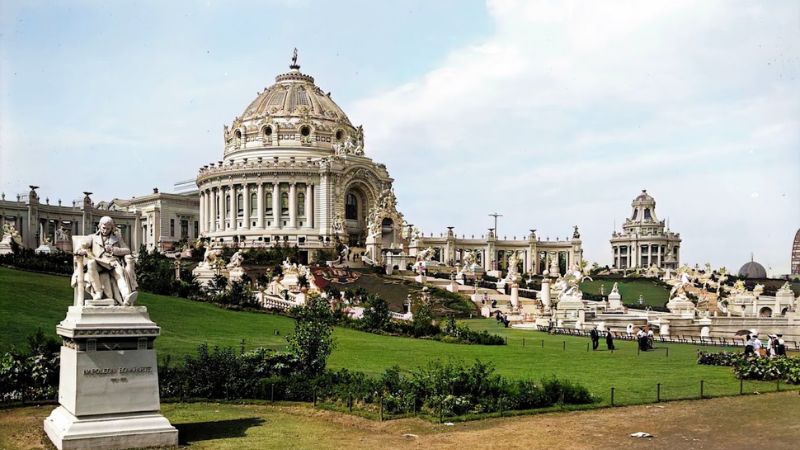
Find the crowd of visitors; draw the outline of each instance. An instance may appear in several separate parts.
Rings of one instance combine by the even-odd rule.
[[[781,334],[776,334],[768,335],[767,346],[765,348],[757,333],[751,335],[747,334],[744,354],[756,357],[767,357],[786,356],[786,346]]]

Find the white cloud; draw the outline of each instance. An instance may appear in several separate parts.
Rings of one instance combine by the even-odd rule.
[[[369,153],[392,169],[402,210],[416,224],[433,233],[454,224],[460,233],[479,234],[491,225],[487,214],[496,209],[504,214],[499,227],[511,236],[535,227],[552,236],[566,236],[574,223],[581,225],[588,258],[609,263],[608,238],[615,218],[627,216],[630,200],[644,187],[656,196],[659,211],[685,239],[683,257],[690,263],[708,261],[737,269],[752,249],[761,262],[779,272],[788,272],[790,244],[800,220],[800,151],[800,104],[800,37],[796,2],[772,2],[768,10],[753,4],[721,1],[537,2],[507,0],[487,3],[496,31],[489,39],[452,52],[433,70],[404,85],[356,103],[349,109],[352,120],[364,122]]]

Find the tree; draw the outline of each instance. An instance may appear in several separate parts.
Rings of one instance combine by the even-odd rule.
[[[302,375],[312,378],[323,373],[328,359],[335,346],[332,336],[333,315],[327,300],[315,294],[309,294],[305,306],[293,308],[291,312],[295,319],[295,329],[293,334],[287,336],[289,350],[297,359],[299,363],[299,370]]]
[[[369,295],[367,298],[363,316],[363,323],[368,330],[379,331],[388,331],[391,322],[388,305],[386,301],[376,295]]]

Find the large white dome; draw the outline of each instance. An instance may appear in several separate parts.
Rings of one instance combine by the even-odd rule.
[[[330,93],[324,93],[314,82],[314,78],[300,72],[300,65],[292,64],[288,73],[277,75],[274,84],[259,92],[256,98],[247,106],[242,115],[235,118],[230,127],[224,126],[225,160],[255,157],[276,156],[323,156],[333,153],[335,145],[354,139],[360,140],[364,138],[352,125],[348,117],[332,99]]]

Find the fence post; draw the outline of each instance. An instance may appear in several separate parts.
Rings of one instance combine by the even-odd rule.
[[[542,340],[541,343],[541,347],[544,348],[544,342],[546,341]]]
[[[563,341],[562,350],[565,351],[566,347],[566,341]]]
[[[274,383],[271,383],[270,386],[270,401],[274,403]]]
[[[641,355],[640,354],[641,348],[639,347],[637,347],[637,356]]]
[[[700,398],[701,400],[704,396],[704,380],[700,380]]]
[[[669,347],[666,347],[666,356],[668,359],[669,355]]]
[[[615,406],[615,401],[614,403],[615,397],[615,389],[612,385],[611,390],[611,405],[612,407]]]
[[[743,379],[740,379],[739,388],[739,395],[743,395]]]
[[[660,402],[660,395],[661,387],[661,383],[657,383],[657,402]]]
[[[523,337],[522,340],[522,346],[525,347],[525,337]]]
[[[587,343],[586,346],[586,351],[589,352],[589,343]]]

